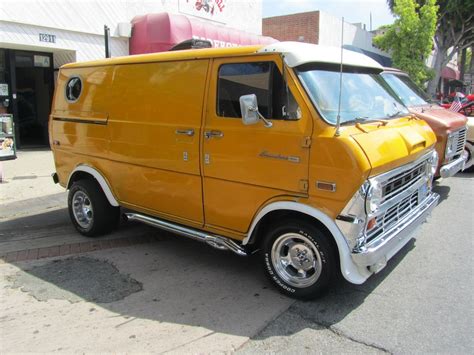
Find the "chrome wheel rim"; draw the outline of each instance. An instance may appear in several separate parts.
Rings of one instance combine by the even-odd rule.
[[[89,197],[82,191],[76,191],[73,196],[72,201],[72,208],[75,219],[81,228],[88,229],[92,225],[93,221],[93,209],[92,204]]]
[[[271,255],[272,259],[272,263],[278,276],[288,284],[295,287],[308,287],[314,284],[321,275],[322,267],[321,255],[311,240],[303,235],[296,233],[287,233],[277,238],[273,245]]]

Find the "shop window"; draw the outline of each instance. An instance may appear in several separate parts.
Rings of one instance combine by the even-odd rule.
[[[274,62],[254,62],[250,63],[224,64],[219,69],[219,73],[217,95],[217,112],[219,116],[224,117],[241,118],[240,103],[239,98],[244,95],[251,94],[256,94],[260,112],[265,118],[272,119],[285,119],[290,120],[299,119],[301,115],[300,110],[289,88],[285,85],[281,74],[278,68]]]
[[[80,95],[82,91],[82,82],[80,78],[78,77],[71,77],[67,83],[66,88],[66,97],[69,102],[74,102],[78,100]]]

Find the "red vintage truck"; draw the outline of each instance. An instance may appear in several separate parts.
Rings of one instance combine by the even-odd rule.
[[[439,156],[439,164],[436,176],[445,178],[450,177],[461,171],[466,167],[472,165],[472,153],[466,148],[467,126],[467,118],[462,114],[448,110],[433,102],[426,95],[409,77],[406,73],[394,68],[385,68],[381,75],[387,83],[409,110],[413,114],[427,122],[435,133],[437,138],[436,149]]]

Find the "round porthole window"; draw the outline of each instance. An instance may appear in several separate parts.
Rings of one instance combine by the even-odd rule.
[[[73,77],[68,80],[66,87],[66,97],[69,102],[74,102],[78,100],[82,90],[82,83],[80,78],[78,77]]]

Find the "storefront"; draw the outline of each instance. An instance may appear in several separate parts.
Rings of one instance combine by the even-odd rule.
[[[4,90],[0,99],[3,113],[12,113],[14,118],[16,142],[17,146],[42,146],[48,144],[48,118],[54,86],[53,55],[51,53],[10,49],[0,49],[0,80],[4,85]]]
[[[135,37],[132,30],[132,19],[153,16],[148,14],[164,14],[170,18],[180,18],[168,30],[173,33],[189,34],[180,30],[180,23],[192,23],[195,29],[199,27],[211,29],[216,33],[224,33],[230,28],[235,28],[240,31],[232,30],[228,33],[238,33],[240,37],[250,39],[257,38],[261,33],[262,0],[170,0],[150,1],[144,0],[128,1],[98,0],[94,1],[66,0],[58,1],[38,0],[29,3],[21,0],[3,0],[0,15],[0,114],[5,113],[12,114],[15,123],[16,143],[19,148],[44,146],[48,145],[48,117],[54,89],[55,76],[59,67],[70,62],[100,59],[105,57],[104,25],[109,26],[111,37],[109,41],[111,56],[119,56],[130,55],[133,38],[137,38],[139,31],[138,26]],[[141,35],[141,41],[152,39],[160,35],[159,32],[149,33],[147,38]],[[215,44],[219,44],[221,40],[218,34]],[[169,40],[182,40],[179,36]],[[244,41],[236,44],[252,44]],[[197,35],[198,31],[194,30],[191,35]]]
[[[445,99],[450,96],[454,96],[457,91],[464,92],[465,86],[460,77],[460,73],[457,69],[447,66],[442,69],[441,74],[441,79],[439,85],[439,91]]]

